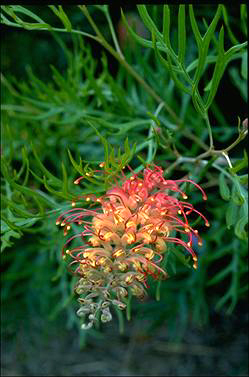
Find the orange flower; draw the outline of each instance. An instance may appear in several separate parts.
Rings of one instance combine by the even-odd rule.
[[[207,199],[206,195],[200,186],[188,179],[174,180],[164,180],[162,167],[156,166],[144,169],[143,176],[134,173],[129,179],[123,179],[123,184],[114,186],[101,197],[89,196],[85,200],[99,204],[99,208],[95,210],[80,208],[74,208],[66,212],[58,218],[57,224],[63,226],[65,236],[73,224],[83,225],[83,230],[78,234],[71,237],[66,243],[63,249],[63,257],[69,254],[72,259],[70,266],[75,267],[72,272],[80,277],[75,289],[77,294],[85,296],[78,299],[82,306],[77,313],[81,316],[88,316],[89,323],[83,325],[84,329],[92,326],[98,312],[101,311],[101,321],[106,322],[111,320],[110,304],[116,305],[121,309],[125,308],[125,298],[127,294],[127,287],[136,297],[143,298],[146,294],[147,278],[150,274],[154,279],[167,277],[167,273],[159,265],[167,248],[167,243],[175,243],[182,246],[192,255],[193,267],[197,269],[197,257],[192,248],[193,234],[198,238],[198,245],[202,243],[197,231],[190,226],[188,216],[193,213],[203,218],[205,225],[209,226],[207,219],[189,203],[172,196],[172,192],[179,193],[183,199],[187,199],[187,195],[179,189],[179,184],[183,182],[191,182],[202,192],[203,200]],[[186,235],[187,241],[171,236],[172,231]],[[76,238],[80,238],[80,245],[71,249],[68,245]],[[83,177],[79,177],[74,183],[78,184]],[[77,205],[74,200],[72,206]]]

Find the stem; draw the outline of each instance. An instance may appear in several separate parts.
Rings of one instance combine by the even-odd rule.
[[[207,125],[209,135],[210,147],[209,146],[210,150],[212,150],[214,146],[213,143],[213,139],[211,126],[209,120],[208,113],[206,113],[204,117],[205,120]]]
[[[120,48],[116,35],[111,18],[109,13],[109,9],[107,4],[107,11],[105,12],[105,16],[106,16],[111,33],[114,44],[117,52],[120,56],[123,60],[124,58],[124,57]]]
[[[170,171],[178,165],[185,162],[196,163],[198,163],[204,165],[204,166],[208,164],[210,162],[206,160],[197,160],[197,158],[183,157],[181,156],[170,166]],[[234,182],[236,182],[235,181],[234,177],[216,163],[213,163],[212,166],[216,169],[220,171],[231,180]],[[169,169],[167,169],[167,173],[169,170]]]
[[[225,157],[230,168],[232,168],[233,167],[231,163],[230,159],[227,153],[225,152],[222,153],[224,157]]]
[[[240,133],[237,139],[229,146],[223,150],[220,150],[212,151],[218,154],[219,153],[221,154],[226,153],[235,147],[239,142],[245,138],[248,132],[247,130],[245,131]]]
[[[241,132],[236,140],[229,146],[224,149],[220,150],[216,150],[209,148],[209,150],[198,156],[195,158],[199,160],[205,157],[207,157],[213,155],[223,155],[227,160],[228,161],[228,154],[227,152],[234,148],[237,144],[245,138],[248,132],[246,129],[245,131]],[[230,166],[231,168],[230,164],[232,164],[228,162],[229,168]]]
[[[155,122],[152,120],[148,135],[148,150],[147,163],[151,163],[151,162],[153,158],[153,141],[152,137],[153,133],[153,126]],[[160,103],[155,112],[154,115],[157,117],[159,114],[164,105],[163,101],[162,103]],[[155,156],[155,153],[154,154]]]
[[[71,33],[78,34],[80,34],[81,35],[95,40],[96,41],[100,43],[100,42],[99,38],[95,36],[85,32],[73,29],[72,28]],[[53,26],[52,31],[63,32],[67,32],[67,33],[69,32],[65,29],[57,28],[54,28]],[[49,31],[49,29],[39,29],[40,32],[40,30]]]
[[[197,144],[202,148],[207,151],[209,149],[207,145],[200,139],[189,131],[187,130],[189,129],[183,129],[182,132],[182,134],[188,138],[193,141]]]

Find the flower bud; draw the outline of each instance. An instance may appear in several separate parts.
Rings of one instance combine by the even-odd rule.
[[[118,308],[122,310],[126,308],[127,305],[124,303],[118,300],[114,300],[116,299],[112,300],[112,304],[117,306],[120,307]]]
[[[112,320],[112,315],[111,313],[106,311],[107,312],[102,311],[104,312],[101,314],[101,322],[104,323],[108,322]]]
[[[93,324],[93,322],[87,322],[89,323],[84,323],[81,325],[81,329],[83,330],[87,330],[91,328],[92,328]]]
[[[89,320],[92,321],[96,318],[95,317],[94,314],[90,314],[88,317]]]
[[[116,290],[117,296],[119,301],[121,301],[121,299],[126,297],[128,296],[128,292],[127,291],[124,287],[117,287]]]
[[[83,307],[85,306],[81,307],[77,310],[76,314],[80,317],[82,317],[86,314],[90,313],[90,308],[88,307]]]
[[[134,283],[133,285],[132,283],[131,290],[132,294],[137,297],[141,297],[140,298],[145,296],[145,290],[142,285],[138,283]]]
[[[89,305],[92,312],[95,312],[98,306],[96,303],[92,303]]]

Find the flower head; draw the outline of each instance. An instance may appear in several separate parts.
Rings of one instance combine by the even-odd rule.
[[[71,237],[66,243],[63,249],[63,258],[71,257],[70,266],[79,279],[75,289],[76,293],[80,295],[79,300],[81,307],[77,312],[79,316],[88,317],[88,323],[84,324],[83,328],[90,328],[96,319],[97,313],[101,312],[101,321],[106,322],[112,319],[110,305],[116,305],[123,310],[126,306],[126,297],[129,289],[132,295],[142,299],[146,296],[147,280],[149,275],[155,279],[167,277],[167,273],[159,266],[169,243],[174,243],[182,246],[192,255],[193,267],[197,269],[197,257],[192,248],[193,236],[198,237],[198,245],[202,243],[197,231],[190,226],[188,216],[195,213],[203,219],[206,226],[210,226],[207,219],[188,202],[180,200],[176,197],[180,195],[183,199],[187,199],[187,195],[178,187],[180,183],[189,182],[195,185],[202,192],[203,200],[207,199],[206,195],[200,186],[188,179],[174,180],[166,180],[163,176],[163,171],[160,166],[144,168],[143,175],[133,173],[129,179],[123,178],[121,184],[117,184],[100,197],[93,195],[85,197],[86,201],[98,205],[97,209],[76,208],[76,201],[71,202],[74,208],[61,215],[57,220],[57,224],[64,227],[65,236],[71,228],[72,224],[82,226],[80,233]],[[81,241],[78,247],[70,247],[71,242],[77,238]],[[181,237],[173,237],[172,233],[185,235],[186,241]],[[78,184],[83,177],[79,177],[74,184]]]

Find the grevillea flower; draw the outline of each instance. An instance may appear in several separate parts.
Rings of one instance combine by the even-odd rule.
[[[198,239],[198,245],[202,244],[198,231],[189,225],[188,215],[196,214],[204,220],[206,226],[210,226],[207,219],[188,202],[177,199],[176,196],[187,199],[187,195],[178,187],[182,182],[189,182],[196,186],[202,193],[203,199],[207,199],[206,194],[199,185],[189,179],[167,180],[163,177],[163,171],[160,166],[146,167],[141,175],[133,173],[129,180],[123,175],[121,184],[117,184],[100,197],[93,195],[86,196],[85,201],[97,204],[97,209],[74,208],[61,215],[57,220],[57,224],[64,227],[65,236],[71,228],[72,224],[82,226],[80,233],[73,236],[67,241],[63,249],[63,258],[71,257],[70,268],[79,278],[74,291],[81,296],[78,300],[81,306],[77,314],[89,319],[81,327],[86,329],[91,327],[99,314],[102,322],[110,321],[112,317],[110,309],[111,305],[116,305],[121,309],[125,308],[129,288],[131,294],[141,299],[146,296],[147,280],[149,275],[155,279],[167,277],[167,273],[159,266],[170,242],[183,246],[191,255],[193,260],[193,267],[197,269],[197,257],[192,248],[193,236]],[[76,238],[79,240],[79,246],[69,247]],[[75,184],[79,183],[83,177],[76,179]],[[72,201],[72,206],[76,207],[76,202]],[[172,232],[178,236],[173,237]]]

